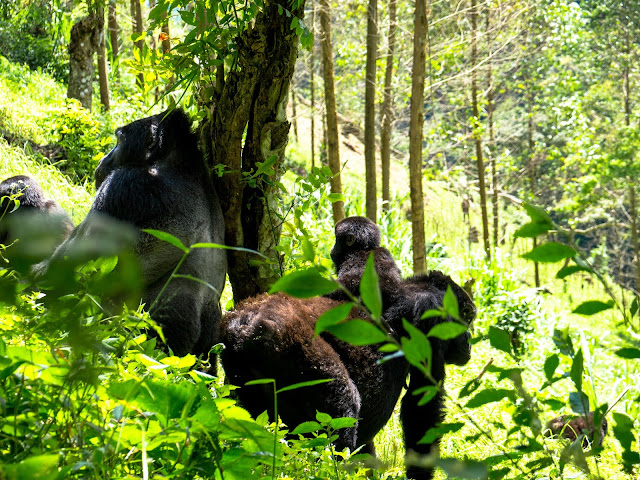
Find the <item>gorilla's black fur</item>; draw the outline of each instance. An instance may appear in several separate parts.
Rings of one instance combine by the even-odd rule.
[[[169,346],[176,354],[206,354],[218,340],[220,317],[219,297],[224,285],[226,270],[226,253],[220,249],[194,249],[176,273],[185,276],[194,277],[202,282],[187,278],[174,278],[156,303],[156,299],[183,255],[181,250],[140,230],[153,229],[164,231],[178,238],[187,246],[197,243],[224,243],[224,223],[218,200],[189,119],[182,110],[173,110],[139,120],[116,130],[117,146],[100,161],[95,173],[97,193],[89,215],[54,255],[54,260],[63,258],[73,247],[74,243],[96,234],[96,224],[100,225],[99,216],[106,216],[136,227],[136,238],[132,249],[139,261],[144,285],[142,300],[150,311],[151,317],[162,326]]]
[[[314,338],[314,327],[319,316],[342,303],[342,299],[321,297],[305,300],[295,299],[283,294],[258,296],[243,302],[223,319],[221,337],[227,348],[222,355],[225,371],[233,384],[241,385],[258,378],[275,378],[279,388],[303,381],[332,378],[333,382],[281,393],[279,397],[279,414],[290,427],[314,418],[316,410],[328,413],[334,418],[346,416],[360,419],[355,428],[340,430],[336,448],[365,446],[364,450],[374,454],[373,438],[389,419],[405,384],[407,375],[411,373],[409,387],[402,403],[401,416],[407,451],[429,453],[433,444],[418,444],[425,432],[443,420],[443,396],[440,392],[426,405],[418,406],[421,396],[412,394],[418,389],[433,384],[418,370],[401,357],[380,363],[382,355],[375,346],[352,346],[327,333]],[[445,320],[440,318],[421,320],[423,312],[442,306],[447,287],[451,287],[457,298],[462,318],[470,324],[475,315],[475,307],[469,295],[447,276],[440,272],[418,275],[402,281],[395,263],[387,251],[379,248],[379,231],[368,226],[370,232],[378,232],[377,240],[373,233],[363,245],[374,251],[376,270],[380,276],[383,294],[383,320],[396,336],[407,336],[402,323],[403,318],[426,333],[434,325]],[[445,363],[464,364],[470,358],[469,333],[447,341],[430,338],[433,352],[431,375],[438,384],[445,380]],[[348,289],[356,294],[369,250],[350,251],[346,243],[332,251],[339,279],[351,278]],[[272,413],[272,391],[266,386],[244,386],[238,390],[239,401],[255,416],[266,408]],[[430,479],[433,470],[409,466],[408,477],[416,479]],[[346,219],[337,233],[337,243],[348,235],[350,219]],[[367,222],[355,218],[352,222],[360,233]],[[363,313],[353,310],[349,318],[362,318]],[[349,258],[360,258],[357,262],[350,262]]]
[[[41,187],[34,178],[24,175],[17,175],[9,178],[0,183],[0,244],[9,245],[19,238],[29,243],[27,251],[23,250],[24,245],[17,245],[9,251],[9,255],[18,253],[22,255],[33,253],[32,263],[39,261],[51,254],[54,250],[71,232],[74,226],[68,214],[53,199],[47,199]]]

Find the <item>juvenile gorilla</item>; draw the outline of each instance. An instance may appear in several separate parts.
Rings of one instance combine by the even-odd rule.
[[[46,199],[42,189],[35,179],[25,175],[18,175],[7,179],[0,183],[0,244],[8,246],[18,239],[22,239],[8,250],[8,255],[14,258],[18,257],[35,263],[49,256],[55,249],[71,232],[74,226],[68,214],[53,199]]]
[[[144,288],[142,299],[154,320],[162,326],[169,347],[177,354],[206,354],[218,340],[220,317],[219,297],[224,285],[226,270],[226,253],[220,249],[194,249],[176,272],[183,277],[173,278],[157,303],[156,299],[181,259],[183,251],[146,233],[141,229],[157,229],[179,238],[186,247],[196,243],[224,243],[224,224],[219,202],[201,153],[198,148],[196,135],[191,131],[191,122],[182,110],[174,110],[136,121],[116,130],[117,146],[100,161],[95,173],[97,194],[88,216],[54,255],[53,261],[58,261],[73,251],[74,245],[101,234],[100,229],[110,228],[113,219],[135,227],[135,238],[131,247],[140,264]],[[106,223],[99,217],[106,217],[111,223]]]
[[[330,414],[333,418],[346,416],[360,419],[356,427],[338,431],[337,448],[365,446],[364,451],[374,453],[373,438],[390,417],[411,370],[411,380],[402,404],[401,416],[407,452],[429,453],[433,444],[417,444],[425,432],[443,420],[443,399],[440,393],[424,406],[417,405],[422,395],[412,395],[417,389],[431,384],[420,371],[412,368],[404,358],[397,358],[378,364],[383,355],[373,346],[352,346],[327,333],[314,338],[314,327],[318,317],[330,309],[341,304],[341,298],[314,298],[306,300],[295,299],[283,294],[257,296],[242,303],[223,319],[221,339],[227,347],[222,356],[225,371],[233,384],[240,385],[258,378],[275,378],[278,388],[304,381],[332,378],[332,382],[281,393],[278,398],[280,416],[290,427],[315,418],[316,410]],[[396,337],[407,336],[402,324],[403,317],[426,333],[440,319],[419,320],[424,312],[441,306],[447,286],[451,286],[457,298],[463,318],[470,323],[476,314],[471,298],[447,276],[439,272],[416,276],[402,281],[397,266],[387,251],[379,247],[379,232],[376,226],[357,218],[343,221],[336,226],[336,245],[331,253],[336,264],[339,280],[351,279],[347,288],[353,293],[357,292],[368,253],[372,250],[383,293],[383,320]],[[471,354],[466,333],[450,341],[431,339],[433,354],[432,375],[438,384],[445,379],[445,363],[465,364]],[[267,409],[273,415],[271,386],[244,386],[238,390],[239,400],[254,416]],[[432,469],[424,469],[410,466],[407,473],[411,479],[428,479],[432,477]],[[351,242],[350,234],[364,233],[365,243]],[[350,319],[362,317],[362,312],[351,311]],[[363,245],[371,250],[350,251]]]

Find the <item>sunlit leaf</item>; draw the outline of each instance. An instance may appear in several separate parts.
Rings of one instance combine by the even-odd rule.
[[[329,293],[337,289],[337,283],[327,279],[320,274],[317,269],[313,268],[302,270],[297,270],[280,278],[271,288],[269,293],[282,292],[298,298],[309,298]]]
[[[567,258],[573,257],[577,252],[572,247],[555,242],[549,242],[538,246],[531,251],[521,256],[529,260],[542,263],[552,263],[561,261]]]

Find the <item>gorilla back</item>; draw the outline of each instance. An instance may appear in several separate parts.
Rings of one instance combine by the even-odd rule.
[[[171,279],[161,298],[157,298],[184,254],[181,250],[142,231],[142,229],[154,229],[166,232],[178,238],[187,246],[197,243],[224,243],[224,223],[218,200],[189,119],[182,110],[173,110],[139,120],[116,130],[117,146],[102,159],[95,172],[97,194],[88,217],[73,234],[77,237],[90,235],[91,218],[102,214],[137,227],[137,237],[132,248],[139,261],[144,285],[143,300],[154,320],[162,326],[169,347],[177,354],[206,354],[217,341],[221,315],[219,301],[226,274],[226,255],[223,249],[194,249],[176,272],[181,276]]]

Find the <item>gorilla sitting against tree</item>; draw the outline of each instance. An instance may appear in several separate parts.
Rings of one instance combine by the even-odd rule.
[[[169,347],[178,355],[206,355],[218,339],[221,314],[219,300],[226,276],[226,252],[217,248],[197,248],[192,250],[183,262],[182,250],[141,230],[146,229],[160,230],[175,236],[187,247],[197,243],[224,243],[224,222],[219,202],[189,119],[182,110],[176,109],[138,120],[116,130],[117,145],[100,162],[95,173],[97,194],[87,217],[53,255],[48,267],[86,251],[97,238],[124,225],[133,228],[134,236],[129,247],[138,259],[144,284],[142,298],[151,316],[162,328]],[[122,233],[123,243],[127,236]]]
[[[407,451],[427,454],[438,446],[439,438],[429,444],[419,443],[426,431],[440,423],[444,416],[443,386],[446,363],[465,364],[470,358],[469,332],[447,341],[430,337],[432,352],[431,378],[427,378],[418,368],[412,367],[404,357],[397,357],[381,362],[383,355],[376,346],[355,346],[344,342],[327,332],[315,337],[314,328],[319,317],[331,309],[345,303],[346,294],[338,292],[327,296],[302,300],[284,294],[262,295],[246,300],[222,319],[221,338],[226,347],[222,354],[223,366],[232,384],[242,386],[237,392],[240,402],[254,417],[266,409],[273,419],[273,392],[270,385],[243,386],[248,381],[263,378],[274,378],[278,388],[310,380],[329,379],[334,381],[280,393],[278,397],[279,413],[284,422],[292,428],[305,421],[313,420],[318,410],[334,417],[350,417],[359,419],[355,427],[338,430],[337,449],[363,447],[363,451],[375,454],[373,439],[390,418],[410,372],[412,377],[402,403],[401,418]],[[403,318],[426,334],[435,324],[454,319],[437,317],[421,320],[424,312],[442,307],[447,288],[451,288],[457,299],[462,320],[468,324],[475,318],[475,307],[469,295],[446,275],[438,271],[401,280],[399,269],[388,251],[380,247],[380,232],[374,223],[361,217],[352,217],[336,224],[336,244],[331,252],[339,279],[352,294],[357,294],[368,255],[373,251],[375,268],[379,277],[383,303],[382,321],[396,340],[409,335],[403,325]],[[412,479],[431,479],[433,468],[409,466],[407,474]],[[421,405],[420,388],[437,385],[437,393],[427,404]],[[363,318],[364,312],[353,308],[347,319]]]

